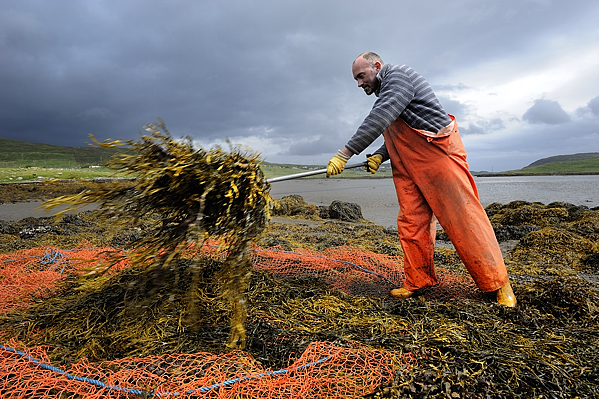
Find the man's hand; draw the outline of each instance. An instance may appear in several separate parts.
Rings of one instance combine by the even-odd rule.
[[[373,154],[375,155],[371,155],[367,156],[367,164],[365,167],[366,171],[372,173],[370,174],[375,174],[379,167],[382,162],[383,158],[382,155],[378,154]]]
[[[327,172],[326,176],[327,178],[333,175],[339,174],[343,172],[345,165],[350,158],[351,157],[345,155],[340,149],[327,164]]]

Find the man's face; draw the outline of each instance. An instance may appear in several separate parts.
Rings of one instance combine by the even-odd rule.
[[[362,88],[367,95],[371,95],[378,87],[380,83],[376,78],[377,73],[380,71],[381,65],[380,63],[376,62],[374,67],[370,66],[367,60],[360,56],[354,63],[352,67],[352,73],[354,78],[358,83],[358,87]]]

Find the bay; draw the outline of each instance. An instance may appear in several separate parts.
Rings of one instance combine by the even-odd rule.
[[[347,179],[304,178],[273,183],[270,194],[277,200],[287,195],[297,194],[302,196],[307,203],[317,205],[328,206],[335,200],[357,203],[361,207],[363,216],[367,219],[385,227],[395,226],[399,209],[392,178]],[[599,206],[599,175],[574,175],[572,176],[517,176],[495,177],[475,177],[481,203],[485,207],[495,202],[505,204],[517,200],[547,204],[558,201],[587,206],[591,208]],[[21,203],[0,205],[0,220],[19,220],[29,216],[36,217],[51,216],[60,209],[49,212],[36,208],[41,205],[41,200]]]
[[[272,183],[271,194],[277,200],[287,195],[296,194],[301,195],[308,204],[328,206],[334,200],[357,203],[362,209],[363,217],[383,226],[395,226],[399,208],[392,178],[344,179],[308,178]],[[573,175],[571,176],[516,176],[494,177],[475,177],[481,203],[485,207],[495,202],[505,204],[517,200],[547,204],[558,201],[571,203],[575,205],[584,205],[590,208],[599,206],[599,175]]]

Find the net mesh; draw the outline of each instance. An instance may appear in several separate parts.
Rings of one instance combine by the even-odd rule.
[[[274,371],[266,370],[248,354],[240,351],[223,354],[204,353],[184,354],[172,354],[139,358],[129,358],[116,361],[92,362],[83,359],[62,369],[50,366],[45,347],[18,348],[18,342],[11,342],[11,350],[3,348],[1,371],[2,375],[2,398],[52,398],[73,397],[96,398],[124,398],[138,396],[191,398],[199,396],[213,398],[257,397],[264,398],[331,397],[354,397],[367,394],[389,378],[393,369],[393,359],[390,353],[362,348],[339,347],[327,342],[312,342],[303,354],[286,369]],[[406,366],[410,363],[411,358],[406,358]]]
[[[75,362],[64,361],[59,366],[54,365],[50,354],[54,348],[43,344],[43,331],[29,331],[26,346],[20,336],[2,330],[3,344],[0,349],[0,398],[59,398],[70,397],[93,398],[158,397],[200,397],[230,398],[247,397],[274,398],[344,398],[364,396],[392,380],[397,370],[405,370],[417,364],[416,357],[410,353],[370,347],[361,343],[316,341],[309,343],[303,353],[289,359],[288,367],[275,370],[264,367],[247,352],[238,350],[219,353],[206,352],[166,354],[92,362],[84,357]],[[377,254],[354,247],[338,247],[319,252],[307,250],[285,251],[277,247],[267,249],[254,246],[251,252],[252,265],[256,272],[267,272],[279,279],[314,279],[333,289],[353,295],[388,296],[388,290],[402,284],[403,279],[402,257]],[[1,266],[0,277],[3,288],[0,294],[0,313],[9,315],[11,310],[27,307],[46,298],[58,295],[69,286],[59,282],[88,271],[118,250],[111,248],[95,248],[84,242],[76,249],[66,250],[35,248],[0,255]],[[439,269],[439,285],[422,293],[431,298],[450,301],[478,295],[470,277]],[[189,245],[186,251],[188,257],[222,258],[227,256],[226,248],[219,247],[219,241],[210,241],[201,246]],[[109,270],[116,273],[131,266],[125,260]],[[292,333],[287,339],[295,339]]]

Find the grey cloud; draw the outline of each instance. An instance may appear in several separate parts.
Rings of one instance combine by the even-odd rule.
[[[499,141],[497,137],[490,135],[485,136],[474,145],[469,140],[469,136],[464,136],[464,144],[468,153],[468,161],[472,170],[487,170],[502,171],[522,168],[539,159],[552,156],[597,151],[598,149],[595,143],[599,143],[599,124],[591,124],[583,120],[572,121],[566,128],[562,125],[529,124],[520,129],[511,132],[506,138]]]
[[[588,107],[591,111],[593,115],[598,116],[599,116],[599,96],[597,96],[590,100],[588,104]]]
[[[525,112],[522,118],[526,121],[533,124],[541,123],[554,125],[567,123],[571,120],[570,116],[565,112],[557,101],[539,99],[535,101],[534,105]]]
[[[593,118],[594,117],[599,116],[599,95],[593,98],[584,106],[579,107],[574,114],[578,117],[585,118],[589,117]]]
[[[466,89],[463,83],[446,81],[446,73],[494,60],[521,56],[547,37],[571,31],[571,27],[596,26],[592,19],[598,8],[596,1],[582,0],[578,6],[560,10],[548,3],[511,0],[503,3],[468,1],[456,5],[440,0],[407,4],[386,0],[367,10],[360,1],[328,2],[306,0],[301,2],[218,0],[168,2],[152,0],[86,2],[67,0],[40,1],[24,0],[2,0],[0,8],[0,137],[65,145],[84,145],[90,132],[98,138],[137,138],[139,128],[161,116],[174,136],[189,135],[205,143],[220,138],[249,136],[289,143],[289,154],[304,154],[307,163],[314,163],[314,154],[335,151],[345,143],[368,112],[373,100],[364,96],[351,77],[351,60],[365,49],[379,52],[388,63],[412,65],[440,90],[455,91]],[[441,99],[447,111],[462,119],[468,114],[468,107],[456,101]],[[473,124],[471,130],[490,131],[500,125],[489,122]],[[401,40],[418,30],[418,40]],[[596,101],[588,104],[596,112]]]
[[[322,136],[314,140],[298,142],[290,146],[288,153],[290,155],[315,155],[324,154],[322,155],[334,154],[337,150],[341,143],[343,143],[343,138],[326,136]]]
[[[473,123],[471,123],[466,127],[459,127],[461,135],[478,134],[488,134],[504,129],[505,125],[502,119],[498,118],[487,120],[479,120]]]
[[[462,83],[457,83],[459,84],[446,84],[434,85],[433,89],[436,90],[455,91],[459,91],[464,90],[469,88],[469,87]]]
[[[447,113],[454,115],[457,119],[458,123],[465,118],[468,113],[468,110],[466,105],[458,101],[439,95],[438,98]]]

